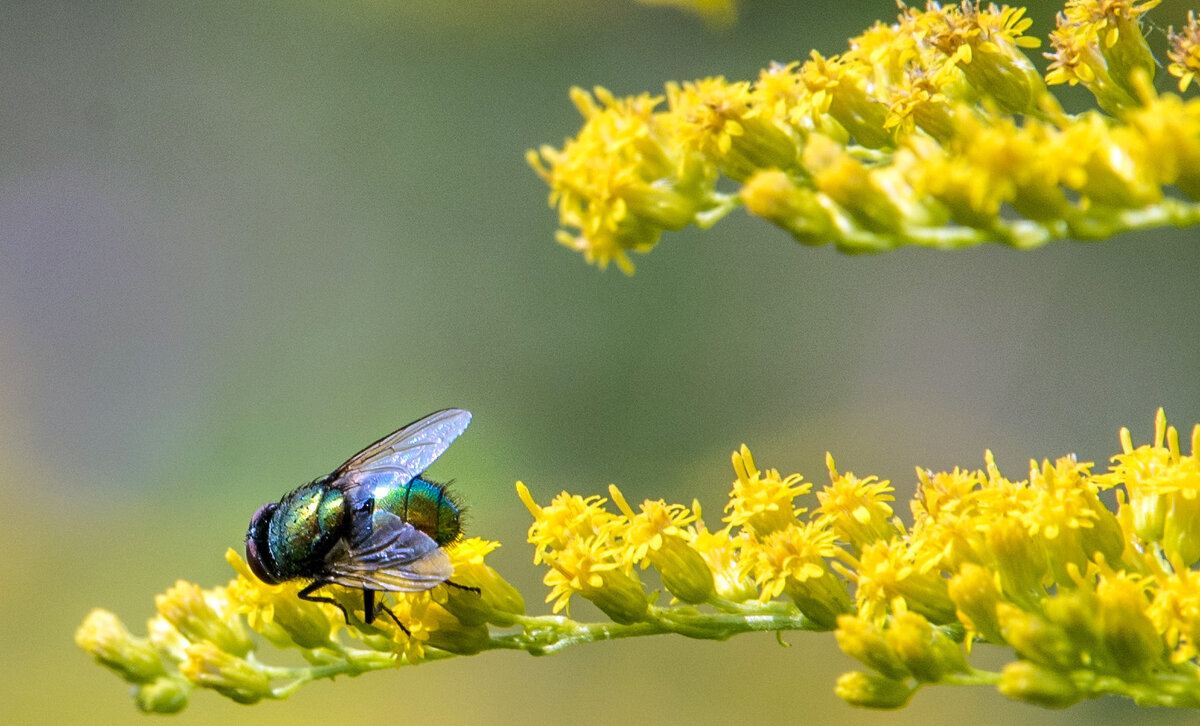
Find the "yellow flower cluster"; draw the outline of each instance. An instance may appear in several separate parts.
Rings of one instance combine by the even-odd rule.
[[[296,595],[305,583],[296,581],[270,586],[257,578],[238,554],[230,549],[225,556],[237,576],[226,585],[206,590],[183,580],[156,598],[157,615],[148,621],[148,638],[134,637],[112,613],[98,608],[90,613],[76,633],[77,644],[134,686],[136,704],[146,712],[173,713],[185,708],[190,690],[197,686],[213,690],[241,703],[284,698],[309,680],[409,664],[455,654],[473,654],[493,646],[488,625],[508,626],[525,613],[522,596],[483,560],[499,543],[473,538],[458,543],[448,550],[454,567],[454,582],[464,587],[442,587],[413,595],[397,595],[391,607],[403,627],[384,617],[367,626],[353,609],[362,605],[360,592],[330,585],[327,590],[353,618],[348,624],[338,606],[301,600]],[[252,631],[277,648],[298,648],[311,667],[272,667],[259,660]],[[362,647],[347,647],[339,632]],[[462,588],[479,588],[479,594]]]
[[[456,586],[396,597],[391,605],[403,628],[384,617],[367,626],[356,612],[362,594],[333,587],[328,592],[350,613],[348,624],[337,605],[299,600],[300,583],[263,584],[232,550],[226,555],[237,575],[228,585],[207,590],[182,581],[157,598],[147,637],[132,636],[112,614],[96,609],[76,633],[78,644],[134,686],[137,704],[147,711],[181,710],[192,687],[206,687],[242,703],[284,697],[310,680],[498,649],[551,653],[573,644],[662,633],[717,640],[750,631],[835,630],[840,647],[869,669],[840,678],[836,691],[852,704],[881,708],[902,707],[920,686],[938,683],[993,685],[1012,698],[1058,707],[1103,694],[1122,694],[1145,704],[1200,707],[1200,500],[1200,424],[1192,431],[1191,454],[1182,454],[1179,435],[1159,411],[1152,443],[1135,447],[1128,429],[1120,433],[1122,449],[1104,475],[1071,456],[1031,464],[1025,480],[1006,479],[989,453],[982,470],[918,471],[910,526],[894,513],[891,482],[839,471],[830,455],[826,461],[830,483],[817,490],[800,475],[759,469],[745,445],[731,455],[735,476],[719,530],[708,529],[699,507],[647,499],[635,508],[614,485],[608,498],[561,493],[543,507],[520,481],[516,491],[533,516],[528,538],[544,574],[554,615],[526,616],[522,596],[484,561],[497,543],[470,539],[450,548]],[[973,669],[965,657],[977,641],[1009,646],[1016,657],[998,673]],[[279,648],[298,648],[310,667],[269,667],[257,657],[263,641]],[[560,615],[576,595],[594,604],[611,622],[581,623]],[[652,568],[672,602],[663,606],[639,573]],[[1115,492],[1115,512],[1102,501]]]
[[[627,274],[634,269],[627,252],[651,250],[663,232],[693,224],[706,229],[738,205],[783,228],[804,244],[832,243],[850,252],[883,251],[907,244],[951,249],[993,240],[1026,249],[1059,238],[1098,239],[1136,228],[1200,223],[1195,153],[1200,143],[1200,100],[1156,93],[1150,83],[1156,66],[1139,21],[1159,0],[1069,0],[1051,37],[1050,67],[1043,78],[1025,52],[1041,42],[1024,34],[1031,24],[1023,9],[969,4],[903,9],[895,24],[874,26],[851,41],[845,53],[765,68],[755,82],[711,78],[666,86],[666,95],[617,98],[604,89],[570,91],[585,125],[559,149],[547,145],[527,154],[528,161],[550,187],[550,201],[560,216],[559,241],[602,267],[613,261]],[[1190,15],[1187,29],[1172,38],[1170,71],[1185,90],[1200,64],[1195,18]],[[1099,109],[1076,115],[1065,114],[1047,85],[1081,84],[1095,95]],[[739,187],[725,193],[722,177]]]
[[[671,6],[694,13],[702,18],[705,22],[714,27],[722,27],[730,25],[737,19],[737,0],[638,0],[641,4]]]
[[[609,512],[603,499],[562,493],[546,506],[537,506],[524,484],[517,489],[536,520],[529,532],[558,611],[576,593],[592,602],[619,624],[661,621],[631,564],[653,564],[669,594],[690,605],[706,604],[721,612],[740,613],[795,607],[808,629],[836,629],[839,645],[873,672],[847,674],[837,691],[853,704],[876,707],[902,707],[920,685],[936,683],[989,683],[1012,697],[1044,705],[1061,706],[1112,692],[1159,705],[1200,706],[1200,679],[1195,678],[1200,635],[1200,576],[1192,568],[1200,559],[1200,425],[1193,432],[1192,455],[1181,454],[1177,430],[1168,427],[1160,410],[1153,444],[1134,447],[1127,429],[1120,434],[1123,450],[1103,476],[1072,457],[1031,463],[1028,478],[1018,481],[1003,477],[989,452],[984,470],[917,471],[918,492],[910,504],[914,522],[907,526],[893,513],[891,483],[838,472],[831,456],[826,460],[831,483],[814,493],[800,475],[759,470],[745,446],[733,455],[735,479],[721,530],[711,533],[700,518],[699,508],[646,500],[636,512],[614,486],[609,490],[619,512]],[[972,670],[964,654],[977,641],[1010,646],[1018,657],[998,674]],[[1114,514],[1100,499],[1104,490],[1116,490],[1119,506]]]

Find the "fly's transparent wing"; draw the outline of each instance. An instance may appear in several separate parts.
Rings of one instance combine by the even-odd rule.
[[[348,487],[359,479],[358,474],[380,472],[393,472],[401,476],[399,485],[406,484],[430,466],[468,426],[471,420],[470,412],[460,409],[446,409],[431,414],[392,433],[367,447],[336,469],[330,476],[331,480],[345,482],[339,486]]]
[[[448,555],[427,535],[388,511],[376,511],[371,518],[371,526],[358,528],[350,537],[339,540],[325,558],[322,578],[344,586],[382,591],[415,593],[428,590],[449,579],[453,571]]]

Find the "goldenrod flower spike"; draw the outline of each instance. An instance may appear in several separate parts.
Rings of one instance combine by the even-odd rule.
[[[710,78],[665,84],[665,97],[646,94],[619,99],[604,89],[570,91],[585,123],[559,150],[549,145],[528,153],[528,161],[547,183],[560,220],[559,240],[602,268],[613,261],[626,273],[634,271],[629,252],[649,252],[665,230],[711,226],[739,204],[809,245],[831,244],[846,252],[880,252],[909,244],[950,250],[991,241],[1025,249],[1068,238],[1097,241],[1133,229],[1200,224],[1200,99],[1155,93],[1152,82],[1157,66],[1142,30],[1142,20],[1159,0],[1068,0],[1049,39],[1048,68],[1043,77],[1028,54],[1043,43],[1026,34],[1032,22],[1021,8],[969,2],[946,6],[931,2],[922,9],[903,7],[894,25],[877,24],[849,42],[844,53],[768,66],[753,81]],[[1185,92],[1200,69],[1200,31],[1193,13],[1183,31],[1171,33],[1168,69]],[[1080,84],[1093,94],[1097,107],[1074,116],[1064,112],[1051,87]]]
[[[300,601],[296,584],[263,584],[232,549],[226,556],[236,575],[226,586],[206,589],[181,580],[157,598],[147,637],[134,636],[110,612],[94,610],[76,632],[76,643],[132,686],[139,709],[163,713],[180,711],[196,686],[244,703],[285,698],[308,681],[503,649],[548,655],[575,644],[665,633],[716,640],[754,631],[834,630],[839,646],[867,669],[839,678],[835,691],[852,705],[899,709],[920,689],[934,685],[991,685],[1012,698],[1054,708],[1103,695],[1122,695],[1146,705],[1200,708],[1200,528],[1200,424],[1193,429],[1188,454],[1160,409],[1150,444],[1137,445],[1127,428],[1119,433],[1121,449],[1104,475],[1072,456],[1030,463],[1027,480],[1008,479],[989,451],[980,470],[918,471],[910,525],[894,514],[891,483],[838,470],[831,454],[825,459],[831,483],[815,491],[800,475],[759,469],[745,445],[731,455],[735,476],[723,529],[709,531],[699,506],[645,499],[636,509],[614,485],[609,498],[561,493],[543,506],[520,481],[516,491],[534,519],[528,533],[534,564],[543,566],[552,615],[526,615],[524,597],[485,561],[499,543],[470,538],[449,548],[456,584],[417,594],[386,596],[403,629],[384,617],[367,626],[356,611],[361,593],[330,588],[351,617],[348,625],[335,605]],[[973,668],[966,657],[982,643],[1011,649],[1011,661],[995,672]],[[569,618],[569,605],[577,595],[595,604],[608,619],[587,624]],[[308,666],[270,666],[273,649],[299,649]],[[1115,489],[1120,508],[1113,514],[1098,494]]]

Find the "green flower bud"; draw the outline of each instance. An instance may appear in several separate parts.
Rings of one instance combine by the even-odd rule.
[[[998,644],[1004,642],[995,610],[1002,597],[992,572],[981,566],[971,563],[965,563],[956,575],[951,578],[948,584],[948,594],[958,610],[959,618],[973,631],[989,642]]]
[[[907,669],[921,682],[938,682],[949,672],[963,672],[967,670],[966,661],[957,645],[934,628],[924,617],[912,612],[907,612],[896,616],[884,636],[887,643]]]
[[[160,614],[192,643],[207,641],[225,652],[240,656],[248,654],[252,648],[248,635],[238,619],[233,617],[222,618],[206,598],[206,593],[197,585],[180,580],[166,592],[155,597],[156,606]]]
[[[594,576],[598,583],[590,583],[581,589],[580,594],[590,601],[616,623],[627,625],[645,620],[649,605],[649,600],[640,582],[634,574],[614,569],[600,572]]]
[[[115,671],[129,683],[152,683],[166,673],[158,652],[146,639],[133,637],[116,616],[107,610],[94,609],[74,634],[77,645],[89,653],[100,663]]]
[[[191,686],[185,681],[175,678],[163,677],[137,688],[134,696],[137,707],[145,713],[172,714],[181,711],[186,705]]]
[[[906,683],[881,676],[854,671],[846,673],[839,677],[835,689],[837,695],[852,706],[880,709],[897,709],[906,705],[914,692]]]
[[[1122,671],[1133,674],[1142,673],[1161,662],[1164,654],[1164,643],[1153,623],[1145,612],[1148,602],[1140,586],[1125,578],[1115,578],[1101,581],[1098,589],[1100,626],[1101,636],[1108,654]]]
[[[1009,517],[990,523],[986,530],[985,537],[987,551],[992,554],[1001,587],[1005,594],[1018,602],[1025,602],[1032,596],[1043,591],[1042,581],[1047,571],[1046,551],[1027,533],[1025,524],[1014,518]]]
[[[298,648],[309,649],[330,647],[333,643],[334,624],[322,608],[313,603],[294,598],[279,598],[273,604],[272,622],[278,626]]]
[[[750,177],[740,191],[740,196],[748,211],[786,229],[800,244],[826,244],[832,235],[833,223],[829,212],[822,204],[813,189],[797,185],[786,172],[775,170],[763,170]]]
[[[698,552],[688,545],[682,537],[675,535],[662,536],[661,544],[657,549],[651,548],[646,552],[650,562],[659,572],[664,586],[670,593],[683,602],[691,604],[699,604],[707,601],[714,593],[714,577],[707,564]]]
[[[486,624],[464,625],[456,621],[450,622],[440,621],[441,626],[436,629],[429,631],[428,645],[459,655],[471,655],[481,652],[487,645],[490,639],[490,632]],[[447,614],[446,619],[453,621],[452,617]],[[426,617],[430,615],[427,610]]]
[[[1189,567],[1195,564],[1200,558],[1200,498],[1185,496],[1185,492],[1176,491],[1167,496],[1169,507],[1164,522],[1162,541],[1163,550],[1169,556],[1173,556]]]
[[[836,639],[841,650],[866,666],[890,679],[901,680],[912,675],[884,638],[880,629],[866,620],[853,615],[843,615],[837,619]]]
[[[1000,603],[996,609],[1002,635],[1020,657],[1057,670],[1068,670],[1078,667],[1081,663],[1079,651],[1063,628],[1007,603]]]
[[[272,695],[269,676],[255,664],[220,649],[211,642],[205,641],[188,646],[186,659],[179,667],[181,673],[194,684],[215,690],[238,703],[250,704]]]
[[[788,579],[783,592],[791,598],[801,612],[822,629],[832,629],[837,626],[839,616],[855,612],[844,582],[828,571],[818,577],[810,577],[804,580]]]
[[[695,221],[695,215],[699,208],[700,198],[685,195],[674,189],[656,185],[652,186],[644,183],[638,183],[621,190],[621,197],[627,206],[628,212],[642,219],[647,225],[670,230],[678,230]]]
[[[778,168],[787,169],[794,166],[797,154],[797,145],[786,133],[773,123],[754,117],[741,119],[740,123],[742,134],[732,136],[729,150],[716,160],[722,172],[731,179],[743,181],[759,170]]]
[[[1077,652],[1095,652],[1099,641],[1099,623],[1096,617],[1097,603],[1093,592],[1085,590],[1059,592],[1055,597],[1046,599],[1042,605],[1042,613],[1048,621],[1061,628],[1074,645]]]
[[[1037,665],[1028,661],[1018,661],[1007,664],[1004,668],[998,690],[1010,698],[1024,701],[1048,708],[1065,708],[1074,704],[1083,698],[1083,694],[1068,677]]]
[[[471,626],[489,622],[503,626],[513,624],[512,615],[523,615],[525,611],[524,599],[516,589],[491,568],[485,566],[474,570],[454,582],[462,587],[446,586],[443,599],[438,599],[439,603],[464,625]]]

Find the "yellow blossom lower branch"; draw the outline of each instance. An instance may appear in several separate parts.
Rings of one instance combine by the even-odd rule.
[[[369,647],[348,647],[329,634],[320,645],[306,640],[276,621],[265,620],[262,608],[248,613],[228,597],[248,584],[237,579],[228,586],[207,591],[183,582],[158,599],[160,610],[169,609],[196,625],[209,625],[227,637],[210,638],[213,632],[186,637],[163,619],[151,619],[149,639],[133,637],[112,613],[98,609],[90,613],[75,635],[79,645],[135,687],[135,703],[147,712],[172,713],[182,710],[193,687],[210,688],[238,702],[248,704],[267,699],[283,699],[311,680],[349,676],[492,650],[522,650],[534,655],[549,655],[576,644],[670,633],[721,641],[740,633],[818,629],[795,608],[780,602],[728,607],[728,612],[702,612],[686,607],[668,608],[648,607],[641,622],[621,624],[611,622],[581,623],[559,615],[527,616],[509,613],[499,618],[509,627],[472,632],[467,617],[440,632],[432,631],[429,611],[421,621],[406,621],[411,631],[422,627],[423,642],[412,643],[412,635],[400,635],[394,627],[366,625],[356,617],[346,629],[349,638]],[[246,633],[245,622],[257,622],[260,633],[275,647],[297,647],[310,666],[273,666],[260,660]],[[316,605],[327,617],[310,612],[305,628],[328,631],[334,620],[325,606]],[[230,549],[226,557],[244,579],[248,570],[239,556]],[[287,600],[295,595],[275,592],[276,604],[284,608],[308,606]]]
[[[231,549],[227,556],[237,575],[228,585],[206,590],[183,580],[158,597],[146,638],[133,635],[110,612],[93,610],[75,636],[80,646],[134,687],[136,704],[145,711],[168,713],[183,709],[193,687],[208,688],[241,703],[284,698],[309,681],[503,649],[546,655],[583,643],[664,634],[718,640],[749,632],[834,631],[840,648],[866,668],[840,677],[835,691],[852,705],[898,709],[929,685],[988,685],[1019,701],[1060,708],[1087,698],[1116,694],[1146,705],[1200,708],[1200,424],[1192,430],[1192,454],[1182,454],[1178,433],[1159,410],[1152,444],[1135,446],[1127,429],[1105,475],[1071,456],[1030,464],[1026,480],[1008,480],[988,453],[983,470],[918,471],[910,525],[895,515],[890,482],[840,471],[827,455],[830,483],[816,491],[801,475],[759,470],[746,446],[733,454],[734,481],[719,529],[709,530],[697,501],[689,506],[648,499],[635,507],[613,486],[610,499],[562,493],[544,506],[518,481],[518,494],[534,518],[528,534],[536,564],[544,565],[552,615],[527,616],[523,596],[484,561],[497,543],[472,538],[449,548],[456,584],[389,600],[397,620],[362,621],[359,592],[329,588],[337,604],[299,600],[300,583],[264,584]],[[986,643],[1011,649],[1014,658],[998,672],[975,669],[967,661],[973,647]],[[561,614],[577,596],[596,606],[609,620],[584,624]],[[270,649],[296,649],[308,665],[288,668],[265,662]],[[1117,511],[1105,507],[1098,495],[1109,488],[1117,493]],[[658,586],[642,583],[648,569],[671,602],[660,606]]]
[[[782,228],[803,244],[833,244],[846,252],[877,252],[912,245],[951,250],[991,241],[1028,249],[1058,239],[1099,240],[1132,230],[1200,224],[1200,99],[1156,92],[1151,81],[1158,65],[1143,34],[1140,20],[1159,0],[1068,0],[1050,40],[1049,68],[1040,74],[1026,52],[1042,42],[1024,34],[1031,24],[1023,9],[964,2],[960,6],[929,3],[924,10],[903,7],[895,25],[878,24],[852,40],[843,54],[769,66],[752,82],[712,78],[666,85],[665,94],[617,98],[604,89],[572,89],[571,98],[585,119],[582,129],[559,149],[547,145],[528,153],[528,161],[547,184],[562,227],[557,240],[602,267],[613,261],[628,274],[634,267],[627,253],[650,251],[665,230],[710,226],[738,206]],[[1182,33],[1169,33],[1169,70],[1184,93],[1200,68],[1200,25],[1192,12]],[[1076,115],[1066,113],[1048,87],[1059,84],[1082,85],[1093,94],[1098,108]]]

